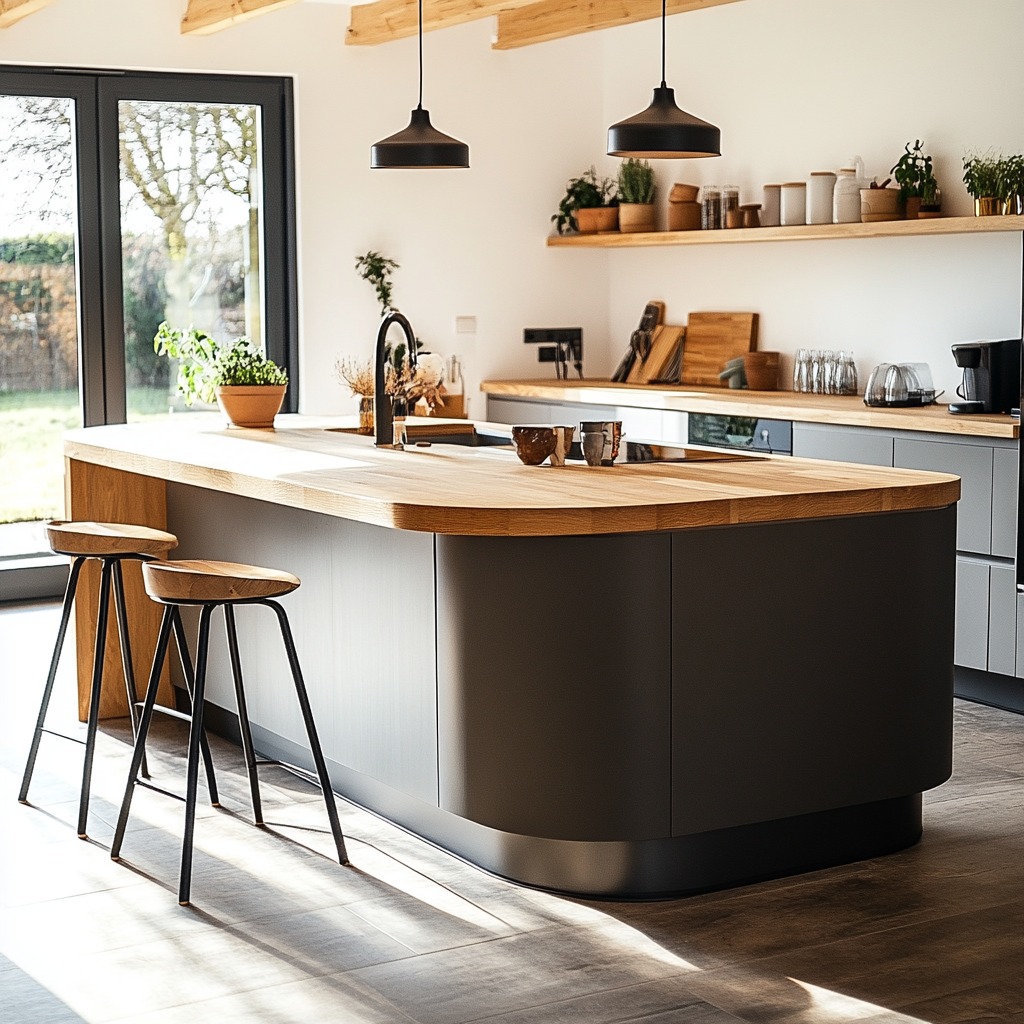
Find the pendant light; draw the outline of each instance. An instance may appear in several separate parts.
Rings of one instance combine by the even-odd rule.
[[[643,111],[611,126],[608,131],[607,155],[620,157],[649,158],[688,158],[720,156],[720,132],[717,127],[683,111],[675,103],[674,90],[666,86],[665,78],[666,56],[666,0],[662,0],[662,78],[660,87],[655,88],[651,105]]]
[[[469,166],[469,150],[467,145],[435,129],[430,123],[429,112],[422,107],[423,85],[423,0],[418,0],[419,93],[417,107],[412,110],[410,123],[406,128],[374,144],[371,148],[371,168],[465,168]]]

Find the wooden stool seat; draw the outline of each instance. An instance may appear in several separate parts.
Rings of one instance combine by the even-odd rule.
[[[146,563],[142,566],[145,589],[151,599],[161,603],[225,603],[267,599],[284,595],[296,589],[301,581],[292,574],[283,571],[237,563],[206,560],[180,560]]]
[[[45,523],[48,544],[55,553],[73,556],[98,557],[122,555],[162,556],[177,546],[178,540],[173,534],[160,530],[138,525],[82,521],[74,522],[56,520]]]

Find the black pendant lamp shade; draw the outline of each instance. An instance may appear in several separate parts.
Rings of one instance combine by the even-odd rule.
[[[429,112],[422,107],[423,87],[423,0],[418,0],[419,95],[417,107],[412,110],[410,122],[406,128],[374,144],[371,148],[371,169],[392,168],[469,168],[469,149],[467,145],[435,129],[430,123]]]
[[[651,158],[694,158],[720,155],[720,130],[715,126],[683,111],[675,103],[673,89],[663,84],[655,89],[652,104],[643,111],[611,126],[608,131],[608,155],[620,157]]]
[[[721,156],[719,128],[680,109],[675,103],[674,90],[666,86],[665,71],[666,0],[662,0],[662,78],[660,86],[654,90],[652,103],[644,111],[611,126],[608,131],[607,153],[612,156],[643,159],[658,158],[691,158]]]
[[[407,127],[395,134],[377,142],[371,148],[371,168],[453,168],[469,166],[469,149],[467,145],[437,130],[431,125],[428,111],[419,106],[412,110],[410,123]]]

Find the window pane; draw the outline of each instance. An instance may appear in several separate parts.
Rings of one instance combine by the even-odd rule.
[[[245,334],[263,345],[262,322],[260,180],[260,108],[252,105],[119,101],[120,187],[127,407],[129,422],[184,408],[175,388],[173,363],[153,352],[153,337],[162,320],[184,329],[191,324],[223,342]]]
[[[0,463],[3,467],[3,485],[0,489],[0,523],[26,522],[63,515],[63,431],[82,424],[78,385],[78,315],[76,293],[76,257],[75,182],[73,140],[74,102],[68,98],[0,95],[0,238]],[[44,547],[39,530],[7,530],[0,539],[0,557],[24,554]]]

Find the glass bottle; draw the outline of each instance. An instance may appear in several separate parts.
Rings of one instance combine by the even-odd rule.
[[[446,370],[446,379],[444,387],[443,404],[441,408],[441,414],[446,417],[455,418],[465,418],[467,414],[465,396],[465,388],[460,355],[451,355]]]

